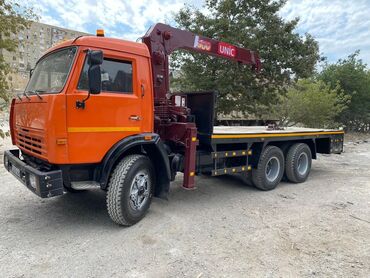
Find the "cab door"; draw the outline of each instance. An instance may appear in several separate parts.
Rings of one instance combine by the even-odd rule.
[[[106,153],[114,144],[122,139],[142,132],[142,97],[140,91],[141,86],[137,80],[137,61],[139,57],[126,53],[103,49],[104,59],[101,69],[102,89],[100,94],[96,95],[91,95],[85,102],[85,108],[77,108],[76,102],[87,98],[88,92],[88,79],[87,74],[88,66],[86,56],[86,50],[82,48],[76,65],[74,74],[77,78],[72,86],[74,86],[67,95],[67,125],[69,161],[72,163],[96,163],[101,161]]]

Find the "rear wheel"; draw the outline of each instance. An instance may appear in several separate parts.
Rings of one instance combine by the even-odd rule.
[[[107,201],[107,207],[109,215],[114,222],[121,225],[128,226],[135,224],[143,218],[150,207],[154,185],[154,171],[151,161],[145,155],[131,155],[124,158],[116,167],[113,172],[108,186]]]
[[[280,182],[284,173],[284,156],[282,151],[278,147],[274,146],[267,146],[261,155],[256,169],[252,169],[252,179],[254,186],[260,189],[265,191],[274,189]]]
[[[302,183],[307,179],[311,169],[312,161],[312,154],[310,149],[308,145],[303,143],[298,143],[291,146],[287,154],[286,158],[285,171],[287,179],[291,182],[296,183]]]

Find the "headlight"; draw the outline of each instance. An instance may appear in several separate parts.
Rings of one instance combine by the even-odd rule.
[[[29,176],[29,181],[32,188],[36,189],[37,185],[37,180],[35,175],[31,174]]]

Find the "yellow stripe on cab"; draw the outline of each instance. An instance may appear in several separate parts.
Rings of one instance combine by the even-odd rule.
[[[131,131],[135,132],[136,131],[140,131],[140,127],[68,127],[68,129],[67,129],[69,133],[78,133],[91,132],[89,133],[98,132],[124,132]]]

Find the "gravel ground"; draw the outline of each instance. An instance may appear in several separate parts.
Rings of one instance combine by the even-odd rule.
[[[315,162],[308,182],[298,185],[283,183],[274,191],[262,192],[244,185],[236,177],[209,178],[197,177],[197,190],[187,192],[181,188],[181,178],[173,183],[168,201],[155,199],[150,211],[143,221],[130,228],[121,228],[111,222],[106,211],[104,191],[93,191],[42,200],[32,194],[0,166],[0,277],[223,277],[370,277],[370,142],[354,143],[349,142],[343,155],[322,156]]]

